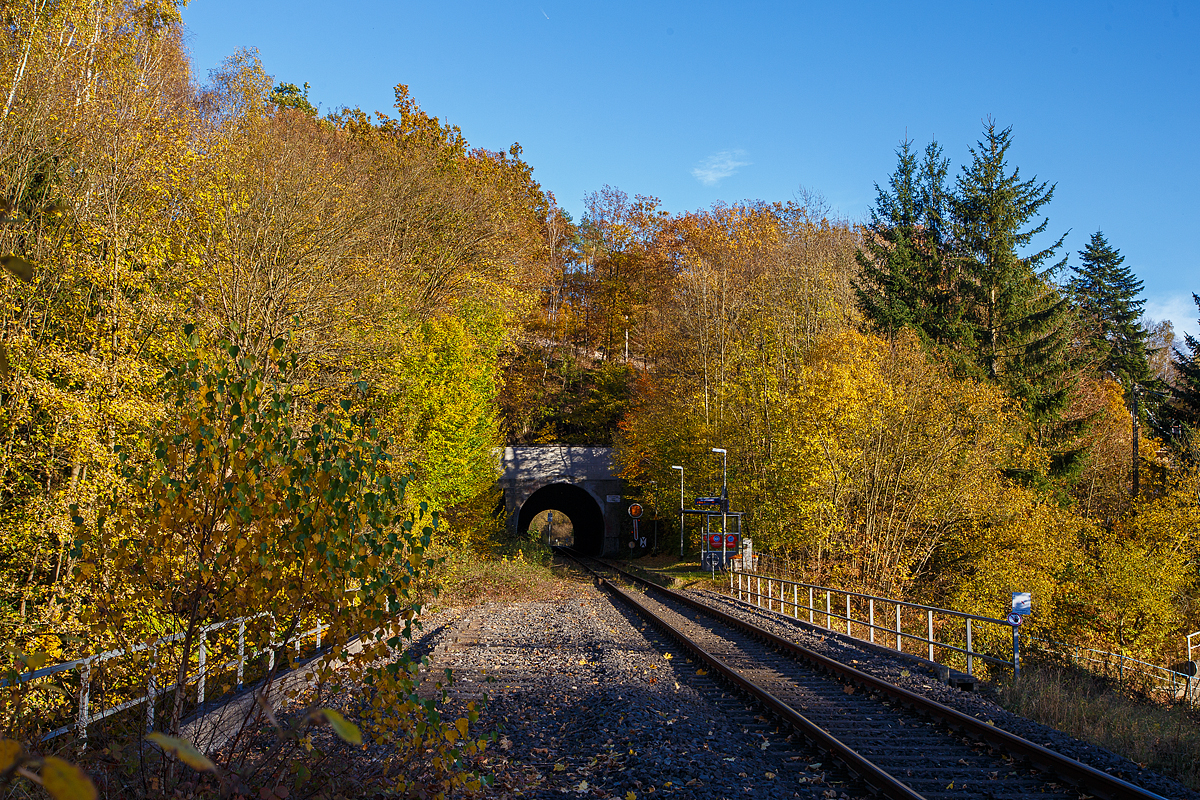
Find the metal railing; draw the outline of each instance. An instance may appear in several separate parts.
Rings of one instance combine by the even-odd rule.
[[[128,648],[107,651],[72,661],[41,668],[18,676],[17,681],[21,683],[72,671],[79,671],[78,703],[73,722],[55,729],[42,737],[43,741],[63,735],[74,728],[81,746],[86,745],[88,726],[113,715],[146,703],[146,731],[153,727],[157,698],[179,688],[178,682],[163,686],[158,685],[160,666],[160,652],[164,647],[183,640],[186,635],[181,632]],[[267,671],[274,670],[276,650],[292,644],[299,660],[303,641],[313,637],[318,651],[323,632],[330,626],[320,623],[314,628],[295,635],[287,642],[274,639],[275,619],[269,611],[257,614],[205,625],[198,630],[196,656],[198,669],[184,679],[184,685],[196,684],[196,704],[201,707],[205,701],[207,679],[214,673],[236,667],[236,690],[242,690],[246,663],[265,654],[268,658]],[[149,659],[145,680],[146,692],[95,713],[91,711],[93,670],[108,660],[149,652]],[[219,663],[209,665],[209,634],[232,625],[237,625],[236,658]],[[268,619],[272,634],[265,649],[246,653],[246,624],[264,618]],[[191,652],[180,656],[191,660]]]
[[[1144,679],[1143,685],[1150,689],[1167,693],[1177,700],[1182,698],[1191,703],[1195,704],[1197,691],[1196,678],[1177,671],[1119,653],[1088,648],[1035,637],[1029,637],[1039,648],[1070,657],[1078,664],[1091,672],[1116,679],[1123,684],[1139,675]]]
[[[966,656],[966,673],[974,677],[975,659],[1013,669],[1018,675],[1020,667],[1018,630],[1009,621],[860,593],[767,576],[730,570],[730,594],[745,602],[752,602],[760,609],[766,600],[766,610],[799,619],[804,611],[810,624],[819,625],[819,618],[824,617],[826,629],[834,630],[833,621],[837,620],[839,633],[844,622],[847,635],[877,644],[877,632],[885,633],[884,639],[895,643],[895,651],[904,652],[904,640],[919,642],[926,647],[928,660],[937,662],[936,655],[943,655],[948,651]],[[981,652],[974,647],[976,631],[974,623],[997,625],[1012,633],[1013,647],[1011,659],[1003,659]],[[935,627],[945,628],[944,621],[948,618],[965,622],[965,647],[946,641],[939,641],[935,635]],[[911,621],[914,611],[924,617],[924,634],[914,633]],[[876,603],[884,605],[882,618],[891,616],[895,625],[877,625]],[[853,602],[866,606],[865,618],[854,618]],[[820,593],[824,593],[825,607],[818,608],[815,601]],[[867,637],[855,636],[855,625],[867,631]],[[909,611],[909,630],[904,629],[904,609]],[[833,598],[838,597],[838,613],[833,608]],[[801,602],[802,591],[807,595],[807,606]],[[935,617],[940,618],[943,624],[935,626]],[[890,614],[886,613],[888,605],[895,610]],[[845,614],[840,613],[843,598]],[[791,592],[790,601],[785,595],[785,591]],[[762,590],[766,581],[766,595]]]

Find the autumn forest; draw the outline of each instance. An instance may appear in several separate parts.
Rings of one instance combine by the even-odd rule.
[[[840,219],[815,192],[790,201],[754,200],[671,214],[654,198],[599,186],[573,220],[514,144],[506,153],[473,148],[464,132],[427,111],[401,82],[389,115],[347,107],[320,115],[302,87],[277,80],[252,50],[237,53],[209,77],[192,75],[175,4],[35,2],[5,6],[0,51],[0,250],[4,255],[0,374],[0,624],[13,658],[37,650],[53,661],[254,611],[290,607],[293,629],[315,615],[341,619],[335,641],[419,604],[420,587],[436,580],[438,553],[492,558],[513,543],[497,514],[495,449],[509,443],[611,444],[628,487],[677,527],[679,464],[698,493],[720,485],[711,447],[728,448],[730,494],[757,546],[819,582],[995,616],[1017,589],[1035,593],[1035,634],[1165,662],[1182,656],[1183,635],[1200,628],[1200,343],[1142,315],[1141,284],[1102,230],[1080,252],[1067,252],[1054,221],[1052,165],[1015,165],[1008,150],[1021,131],[986,121],[976,142],[898,142],[894,173],[880,176],[870,219]]]

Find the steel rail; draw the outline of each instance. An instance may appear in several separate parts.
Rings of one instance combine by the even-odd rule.
[[[730,626],[755,636],[783,652],[812,664],[857,685],[888,695],[905,706],[937,720],[951,728],[983,742],[1010,755],[1027,761],[1043,771],[1054,774],[1090,794],[1109,800],[1168,800],[1162,796],[996,727],[985,723],[924,696],[895,685],[797,644],[757,626],[605,562],[606,567],[630,581],[647,587]]]
[[[562,550],[595,577],[599,586],[630,607],[637,613],[677,642],[738,689],[754,698],[769,711],[818,747],[843,763],[851,773],[866,783],[880,795],[891,800],[926,800],[925,796],[918,793],[763,688],[743,676],[629,594],[605,579],[568,551]]]
[[[786,703],[741,675],[628,594],[605,579],[599,577],[598,584],[682,645],[710,668],[717,672],[738,689],[753,697],[771,713],[795,729],[802,735],[845,765],[850,772],[863,781],[882,796],[891,800],[926,800],[925,798],[805,717]]]

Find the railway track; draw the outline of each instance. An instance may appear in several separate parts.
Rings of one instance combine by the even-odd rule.
[[[879,796],[908,800],[944,798],[1026,798],[1034,796],[1147,800],[1161,796],[787,640],[761,628],[600,561],[559,550],[597,578],[603,588],[693,654],[708,670],[838,761]],[[613,577],[647,590],[639,593],[618,586]]]

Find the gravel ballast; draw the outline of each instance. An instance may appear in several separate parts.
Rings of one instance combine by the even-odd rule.
[[[431,672],[450,667],[457,677],[453,692],[462,703],[485,691],[491,698],[480,719],[479,730],[494,729],[501,735],[487,766],[495,772],[494,793],[534,797],[658,795],[689,797],[856,797],[836,768],[805,748],[796,749],[774,725],[749,709],[640,619],[615,607],[606,595],[593,589],[578,599],[545,603],[490,604],[468,611],[455,626],[460,640],[433,650]]]
[[[465,609],[451,608],[423,616],[409,652],[429,658],[426,674],[440,676],[448,667],[454,674],[450,706],[489,696],[472,735],[497,734],[478,767],[495,780],[484,794],[497,797],[620,797],[629,800],[659,795],[704,798],[744,797],[845,799],[868,796],[866,789],[841,768],[746,705],[649,624],[587,582],[563,593],[561,581],[553,599],[541,602],[493,602]],[[1012,714],[984,696],[945,685],[924,665],[707,591],[687,590],[692,596],[817,651],[1142,786],[1166,797],[1200,800],[1200,794],[1114,754]],[[342,699],[348,712],[355,712],[352,692]]]

